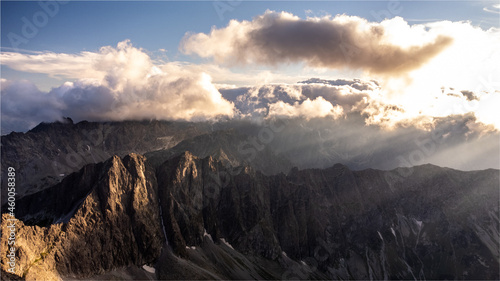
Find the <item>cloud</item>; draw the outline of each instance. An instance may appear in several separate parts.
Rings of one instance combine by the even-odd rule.
[[[326,68],[358,68],[370,73],[390,75],[399,75],[420,67],[442,51],[452,43],[453,39],[445,35],[426,32],[421,28],[410,29],[405,21],[399,18],[378,23],[373,23],[359,17],[342,15],[334,17],[312,17],[304,20],[285,12],[278,13],[268,10],[265,14],[256,17],[251,21],[240,21],[233,20],[224,28],[213,28],[210,33],[186,34],[179,48],[186,54],[195,54],[205,58],[213,57],[216,62],[232,65],[241,65],[256,64],[273,65],[304,62],[307,66]],[[395,37],[388,34],[387,29],[403,31],[409,30],[420,39],[417,43],[407,46]]]
[[[99,57],[99,53],[87,52],[82,52],[78,54],[70,54],[47,52],[43,53],[27,54],[12,52],[1,52],[0,57],[2,65],[6,65],[15,70],[34,73],[45,73],[54,78],[67,78],[71,79],[88,78],[101,79],[106,73],[99,71],[93,67],[95,59]]]
[[[340,105],[333,106],[330,102],[326,101],[323,97],[319,97],[311,101],[309,98],[301,102],[296,102],[292,105],[279,101],[275,103],[269,105],[269,109],[268,116],[287,117],[303,117],[307,119],[312,118],[322,118],[328,116],[332,116],[335,120],[343,115],[343,109]]]
[[[466,90],[462,90],[461,93],[464,97],[465,96],[468,101],[478,100],[477,96],[471,91]]]
[[[231,105],[232,121],[236,127],[251,123],[245,120],[259,121],[268,119],[285,118],[285,128],[275,134],[275,140],[269,145],[278,152],[287,155],[301,167],[327,167],[339,162],[346,164],[355,169],[373,168],[390,169],[399,166],[410,166],[429,163],[466,170],[498,167],[499,133],[493,126],[481,123],[474,112],[455,113],[450,112],[444,117],[424,115],[413,117],[408,115],[404,107],[389,103],[380,94],[380,86],[374,81],[340,79],[336,80],[312,79],[295,84],[265,85],[250,87],[230,88],[217,90],[207,75],[184,77],[185,73],[178,72],[168,79],[162,75],[153,75],[140,92],[128,92],[129,88],[117,91],[96,81],[81,80],[74,82],[67,82],[49,92],[41,92],[31,82],[1,80],[2,106],[2,133],[30,128],[42,121],[58,120],[62,116],[69,116],[74,119],[103,120],[142,119],[146,118],[165,119],[187,118],[196,116],[204,120],[219,110],[214,102],[214,96]],[[473,101],[478,103],[480,112],[486,111],[481,107],[488,106],[493,113],[496,109],[494,95],[485,95]],[[442,94],[448,102],[468,100],[455,89],[456,95],[449,96],[445,90]],[[205,99],[198,92],[204,87]],[[237,123],[242,118],[245,122]]]
[[[483,10],[490,13],[500,14],[500,4],[494,4],[490,7],[484,7]]]
[[[24,131],[35,126],[43,121],[52,121],[59,120],[61,116],[60,111],[64,105],[53,96],[43,92],[39,91],[37,87],[32,83],[26,80],[16,81],[9,81],[5,79],[1,79],[1,116],[2,134],[14,131]]]
[[[355,111],[360,115],[365,114],[367,118],[373,118],[376,112],[380,112],[379,107],[386,108],[385,113],[402,110],[395,105],[385,103],[380,93],[380,88],[375,81],[366,81],[358,79],[349,80],[345,79],[327,80],[313,78],[294,84],[281,84],[261,85],[250,87],[219,89],[224,98],[233,102],[241,117],[259,120],[268,118],[281,117],[292,118],[301,117],[306,119],[328,117],[333,120],[344,116],[348,113]],[[366,124],[382,125],[382,122],[367,122]],[[366,110],[367,106],[373,108],[371,114]],[[395,124],[397,120],[392,120],[391,126]],[[382,126],[389,127],[389,121]]]
[[[305,70],[327,69],[328,73],[310,72],[307,77],[320,75],[323,79],[301,81],[305,84],[319,84],[331,77],[346,77],[377,81],[376,91],[385,104],[392,104],[404,109],[404,113],[384,110],[371,120],[389,127],[406,119],[419,119],[423,116],[442,117],[452,114],[474,112],[479,121],[500,128],[500,122],[487,103],[487,99],[499,106],[497,96],[500,92],[500,67],[500,29],[492,28],[485,30],[468,22],[439,21],[409,25],[404,19],[397,17],[376,24],[361,18],[342,15],[334,17],[325,16],[302,19],[285,12],[278,13],[269,11],[249,21],[232,21],[225,27],[212,29],[210,33],[186,34],[179,48],[187,54],[195,54],[231,66],[245,65],[251,68],[261,64],[275,67],[274,73],[283,73],[276,70],[276,66],[283,64],[300,63],[285,69],[300,68],[301,79],[273,82],[290,84],[301,80]],[[310,98],[321,96],[335,105],[326,95],[334,95],[336,99],[344,97],[329,90],[319,94],[317,88]],[[456,96],[443,95],[442,88],[454,88]],[[335,83],[343,83],[337,79]],[[375,108],[374,102],[370,106]]]
[[[43,121],[53,121],[65,116],[69,116],[76,120],[92,120],[99,121],[139,119],[180,120],[203,120],[216,118],[220,116],[234,116],[234,105],[223,98],[207,73],[184,70],[165,72],[153,64],[151,58],[143,51],[134,47],[127,41],[122,41],[115,47],[103,47],[96,53],[87,53],[74,56],[66,54],[13,55],[9,53],[1,55],[11,59],[6,64],[10,66],[14,65],[25,71],[34,71],[62,75],[78,79],[73,82],[68,82],[48,92],[40,92],[35,85],[27,81],[12,81],[2,80],[2,134],[9,130],[26,130]],[[37,64],[47,61],[47,69],[38,69]],[[70,66],[80,62],[84,63],[76,67]],[[69,70],[66,74],[63,70],[66,65]],[[80,72],[75,69],[82,68]],[[34,65],[29,64],[32,60]],[[18,58],[16,63],[14,57]]]
[[[429,102],[427,100],[419,106],[420,112],[414,113],[413,108],[404,103],[393,102],[384,95],[383,90],[376,80],[344,79],[329,80],[312,78],[295,84],[282,84],[260,85],[249,87],[236,87],[220,88],[219,90],[224,98],[234,103],[237,112],[240,117],[260,120],[277,116],[293,118],[295,117],[314,118],[320,117],[351,118],[355,115],[360,116],[364,126],[377,126],[389,130],[396,130],[400,127],[413,127],[422,130],[431,130],[435,125],[437,119],[449,116],[460,116],[473,113],[475,121],[483,124],[485,130],[489,131],[500,128],[496,124],[500,124],[495,109],[499,103],[500,92],[480,94],[474,92],[455,89],[444,89]],[[413,103],[419,103],[416,99]]]
[[[404,84],[399,88],[402,94],[393,98],[386,93],[387,80],[361,79],[299,79],[294,82],[273,84],[266,83],[266,79],[259,80],[255,74],[235,73],[228,69],[212,64],[196,64],[180,62],[163,63],[152,59],[144,50],[134,47],[127,39],[114,47],[106,46],[93,53],[86,52],[75,55],[48,53],[22,54],[3,52],[0,56],[8,58],[5,64],[23,71],[44,73],[74,79],[44,93],[27,81],[12,81],[2,80],[2,117],[3,133],[14,129],[24,131],[43,121],[52,121],[63,116],[69,116],[76,120],[93,120],[100,121],[134,119],[199,120],[213,119],[223,116],[263,120],[275,116],[313,118],[326,117],[330,119],[349,118],[355,115],[360,117],[364,125],[381,127],[389,129],[407,125],[428,131],[433,126],[436,118],[473,113],[478,123],[492,124],[498,129],[500,125],[496,108],[499,102],[500,91],[479,89],[473,90],[465,84],[455,88],[441,86],[437,83],[425,83],[429,78],[424,79],[419,69],[411,74],[411,79],[420,82],[411,86]],[[458,34],[465,34],[483,42],[485,38],[496,44],[489,34],[496,31],[485,32],[466,23],[434,23],[432,28],[443,30],[453,30],[454,42],[467,42]],[[458,47],[454,44],[436,59],[442,63],[457,57],[464,47]],[[261,83],[243,87],[216,83],[233,79],[250,83],[256,79]],[[491,70],[493,65],[488,59],[488,52],[473,55],[481,59],[485,69]],[[428,67],[440,67],[433,62],[422,67],[438,78],[449,77],[447,72],[438,75]],[[387,31],[397,25],[385,22],[381,23]],[[290,79],[293,75],[283,75],[278,79]],[[385,40],[399,40],[388,35]],[[41,67],[45,60],[47,68]],[[402,19],[392,19],[398,23]],[[66,74],[62,69],[70,69]]]

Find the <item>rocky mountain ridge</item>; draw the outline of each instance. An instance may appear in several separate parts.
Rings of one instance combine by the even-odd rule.
[[[211,125],[207,123],[201,123],[154,121],[92,122],[83,121],[76,124],[69,118],[61,122],[47,123],[42,123],[26,133],[18,133],[14,132],[1,137],[1,163],[3,167],[12,167],[16,169],[17,185],[18,196],[20,197],[40,191],[59,182],[66,176],[81,169],[86,164],[103,162],[114,155],[122,157],[130,153],[137,153],[141,154],[150,151],[172,147],[184,139],[206,133],[211,130]],[[2,204],[5,203],[6,182],[2,180]],[[6,178],[6,169],[2,169],[2,179]]]
[[[159,279],[413,279],[499,279],[499,170],[465,172],[428,165],[384,171],[369,169],[355,172],[340,164],[326,169],[292,169],[288,174],[266,175],[249,167],[231,167],[211,157],[200,158],[186,151],[153,168],[144,157],[132,154],[122,159],[114,157],[100,164],[91,164],[51,188],[19,200],[19,265],[17,276],[28,279],[87,278],[104,275],[117,270],[148,265],[154,268],[154,278]],[[6,242],[6,234],[2,234],[2,247]],[[7,268],[2,259],[2,271]]]
[[[2,166],[16,168],[18,196],[22,197],[42,190],[59,182],[66,176],[81,169],[85,164],[102,162],[114,155],[122,157],[130,153],[146,154],[155,167],[169,158],[187,150],[202,158],[210,156],[231,165],[247,165],[268,175],[288,172],[293,165],[302,169],[331,167],[334,163],[342,163],[355,170],[374,168],[388,170],[402,166],[413,166],[429,162],[445,166],[474,168],[481,167],[498,167],[498,160],[490,155],[498,155],[498,132],[474,141],[475,145],[486,148],[482,154],[459,150],[461,142],[466,141],[467,119],[451,128],[438,125],[437,134],[431,134],[416,128],[402,128],[406,133],[398,134],[372,126],[365,126],[364,118],[351,118],[350,125],[337,120],[297,118],[293,119],[237,120],[220,120],[209,122],[155,121],[90,122],[84,121],[75,124],[69,119],[63,122],[42,123],[27,133],[13,133],[1,137]],[[2,172],[2,204],[5,203],[6,173],[6,168]],[[353,131],[350,127],[359,127],[363,129]]]
[[[267,175],[277,174],[281,172],[286,173],[293,167],[293,163],[289,160],[281,155],[277,155],[274,151],[267,146],[258,147],[262,149],[247,150],[251,142],[259,141],[253,139],[253,137],[242,133],[235,129],[230,129],[226,130],[220,130],[206,134],[183,140],[173,147],[156,151],[147,152],[144,155],[153,166],[157,167],[167,160],[188,151],[198,158],[204,158],[211,156],[218,161],[222,162],[226,167],[249,166],[260,171]]]

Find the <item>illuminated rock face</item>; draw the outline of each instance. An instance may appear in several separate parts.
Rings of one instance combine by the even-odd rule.
[[[81,277],[105,272],[116,268],[135,264],[140,265],[153,262],[159,254],[164,240],[159,216],[157,198],[157,185],[153,170],[145,164],[145,157],[132,154],[122,159],[115,156],[100,164],[87,166],[80,171],[66,178],[58,185],[19,200],[18,204],[19,208],[18,217],[33,226],[25,225],[22,221],[18,222],[18,233],[16,242],[19,259],[16,274],[26,278],[44,280],[67,276]],[[6,271],[6,265],[2,262],[2,270]],[[5,245],[4,236],[2,236],[2,245]]]
[[[353,171],[339,164],[326,169],[291,170],[289,174],[265,175],[248,167],[233,168],[211,157],[199,158],[187,151],[164,161],[155,171],[144,157],[132,154],[122,159],[113,157],[102,163],[89,165],[67,177],[59,184],[18,201],[18,264],[17,275],[30,279],[85,278],[109,278],[115,274],[132,278],[149,274],[158,279],[236,278],[251,279],[339,279],[499,279],[499,207],[499,171],[495,170],[465,172],[429,165],[385,171],[373,170]],[[141,267],[146,264],[155,267],[155,273],[147,273]],[[5,249],[7,234],[2,232],[2,249]],[[2,270],[6,272],[7,264],[2,259]]]

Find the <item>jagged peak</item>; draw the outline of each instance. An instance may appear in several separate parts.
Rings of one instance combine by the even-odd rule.
[[[175,166],[184,166],[190,163],[200,160],[200,159],[189,151],[184,151],[180,153],[164,162],[162,165],[166,163],[169,163],[174,165]]]
[[[139,163],[141,163],[146,161],[146,157],[140,154],[134,153],[128,153],[123,159],[123,160],[127,159],[127,160],[129,159]]]
[[[189,161],[198,160],[199,158],[189,151],[184,151],[178,155],[178,158],[181,160]]]
[[[145,163],[147,158],[145,156],[135,153],[130,153],[125,156],[121,157],[115,154],[105,161],[103,162],[106,163],[110,163],[111,165],[118,164],[123,164],[132,162],[137,164],[142,165]]]

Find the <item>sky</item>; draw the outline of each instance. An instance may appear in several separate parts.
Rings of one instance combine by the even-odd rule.
[[[35,15],[47,12],[35,1],[15,1],[11,2],[1,1],[1,43],[2,51],[10,51],[14,47],[21,52],[46,51],[60,53],[78,53],[82,51],[98,51],[101,46],[115,46],[119,42],[129,39],[135,47],[144,49],[155,58],[191,62],[203,62],[198,57],[186,55],[179,51],[179,44],[186,32],[209,32],[213,26],[220,28],[226,26],[230,20],[249,20],[267,10],[288,12],[301,17],[344,14],[358,16],[368,20],[379,22],[385,18],[402,17],[410,24],[447,20],[454,21],[469,21],[475,26],[485,29],[499,26],[498,8],[493,7],[499,1],[157,1],[145,2],[91,1],[71,2],[54,5],[44,5],[51,12],[45,23],[43,16],[38,18],[43,26],[37,29],[35,35],[20,42],[8,36],[13,33],[23,37],[24,18],[32,22]],[[41,89],[46,90],[61,84],[61,80],[55,80],[43,73],[29,73],[17,71],[2,64],[1,69],[3,79],[28,79],[36,82]]]
[[[282,118],[325,119],[346,122],[354,115],[363,119],[363,125],[385,132],[411,127],[427,133],[446,123],[451,128],[458,122],[465,122],[464,142],[499,134],[500,117],[496,110],[500,105],[500,3],[496,1],[154,1],[146,2],[124,1],[83,1],[79,2],[47,1],[1,1],[1,134],[17,131],[25,132],[41,122],[56,121],[67,115],[77,121],[141,120],[146,119],[203,121],[224,118],[262,120],[278,117]]]

